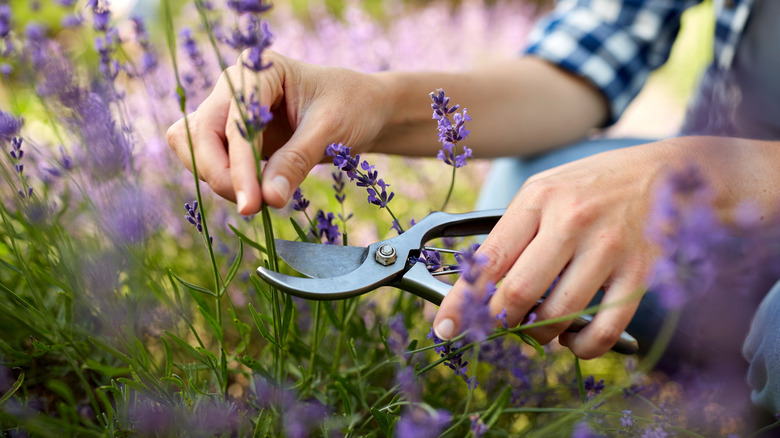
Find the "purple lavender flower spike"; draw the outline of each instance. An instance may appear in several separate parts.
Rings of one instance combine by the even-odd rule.
[[[111,15],[109,6],[106,0],[88,0],[87,7],[91,8],[93,12],[93,25],[95,29],[101,32],[108,31]]]
[[[195,226],[199,233],[203,233],[202,220],[201,214],[198,208],[198,202],[194,201],[192,207],[187,203],[184,204],[185,211],[188,213],[185,215],[185,219],[192,225]]]
[[[632,411],[630,410],[623,410],[622,413],[621,421],[621,425],[625,428],[632,427],[635,423],[635,422],[632,416]]]
[[[421,255],[418,259],[419,262],[425,263],[429,272],[435,272],[442,268],[442,259],[441,255],[439,251],[431,250],[427,250],[423,249]]]
[[[478,385],[476,378],[470,378],[467,376],[468,372],[468,361],[463,361],[463,352],[457,353],[460,347],[452,342],[448,342],[443,345],[439,345],[433,348],[442,358],[454,353],[454,355],[442,363],[451,369],[456,376],[460,376],[471,387],[475,387]],[[444,342],[436,336],[432,327],[426,339],[432,340],[436,344],[440,344]]]
[[[333,158],[333,164],[338,168],[347,174],[351,181],[355,179],[357,175],[356,171],[359,165],[359,160],[360,156],[358,154],[354,157],[351,156],[351,148],[343,145],[342,143],[333,143],[326,148],[326,154]]]
[[[509,329],[507,318],[508,314],[506,309],[503,309],[496,317],[500,322],[501,320],[502,325],[505,329]]]
[[[474,285],[478,279],[482,269],[488,261],[486,257],[476,254],[476,250],[479,248],[479,244],[473,244],[468,250],[456,255],[456,259],[459,265],[459,269],[461,270],[461,275],[467,283]]]
[[[429,94],[432,101],[431,107],[433,110],[433,119],[437,120],[439,134],[438,135],[439,140],[442,144],[442,149],[437,153],[437,158],[449,165],[459,168],[465,166],[468,158],[473,158],[473,154],[471,149],[467,147],[463,146],[463,153],[456,155],[455,151],[458,143],[468,137],[470,133],[465,127],[465,123],[472,120],[465,107],[460,114],[456,112],[460,105],[449,106],[449,98],[445,94],[443,90],[439,89]],[[452,120],[449,119],[452,114]]]
[[[145,241],[151,233],[158,221],[151,195],[140,188],[127,184],[113,190],[101,204],[100,211],[105,221],[106,228],[114,238],[123,243],[132,244],[139,244]],[[198,227],[200,218],[198,212],[197,216],[198,222]]]
[[[82,25],[84,21],[83,16],[79,13],[70,14],[65,16],[61,21],[61,25],[65,28],[76,28]]]
[[[300,188],[295,190],[293,197],[293,209],[297,211],[305,211],[308,206],[309,206],[310,202],[304,198],[302,192]]]
[[[61,164],[63,168],[67,171],[71,171],[73,168],[73,159],[69,155],[65,153],[64,148],[60,145],[59,149],[61,156],[60,164]]]
[[[4,64],[0,64],[0,74],[6,77],[10,76],[13,72],[13,67],[6,63],[2,63]]]
[[[23,120],[15,117],[8,113],[4,112],[0,109],[0,140],[10,141],[12,137],[16,136],[22,128]]]
[[[355,178],[359,181],[355,184],[360,187],[371,187],[377,184],[378,182],[377,180],[378,172],[374,170],[375,166],[371,165],[365,160],[361,163],[361,167],[363,170],[365,172],[360,174]]]
[[[14,162],[14,169],[20,176],[24,170],[24,166],[21,162],[24,155],[24,151],[22,148],[22,139],[18,137],[11,138],[12,148],[9,152],[9,154]]]
[[[135,30],[135,42],[142,48],[143,52],[140,63],[140,74],[146,74],[156,69],[159,62],[156,54],[150,41],[151,41],[144,19],[138,16],[131,17]]]
[[[480,292],[469,290],[465,290],[465,299],[461,308],[461,325],[466,331],[465,342],[481,342],[494,330],[496,318],[490,313],[489,301],[492,294],[486,293],[482,297]]]
[[[0,39],[4,39],[9,35],[11,28],[11,23],[10,25],[11,17],[11,11],[10,6],[5,4],[0,4]]]
[[[227,0],[227,6],[231,9],[240,14],[244,13],[248,13],[261,14],[266,12],[271,9],[272,5],[263,0]]]
[[[265,70],[271,67],[272,63],[263,63],[262,56],[264,51],[271,46],[273,39],[273,35],[270,30],[270,26],[266,21],[262,21],[259,28],[259,35],[256,44],[251,45],[243,64],[252,71],[260,71]]]
[[[393,220],[391,227],[391,229],[395,230],[399,235],[403,233],[400,227],[400,224],[395,220]],[[420,261],[425,262],[423,257],[417,260]]]
[[[393,199],[394,193],[392,192],[388,195],[386,188],[390,185],[385,183],[381,178],[377,182],[381,189],[381,193],[377,193],[373,188],[367,188],[368,195],[368,202],[369,202],[383,208],[387,207],[388,203]]]
[[[81,130],[83,143],[87,145],[102,145],[98,148],[91,148],[84,157],[89,164],[94,177],[101,179],[107,179],[115,177],[128,168],[131,156],[131,147],[125,134],[115,121],[107,104],[100,95],[93,93],[75,96],[76,100],[74,109],[79,118],[76,122]]]
[[[78,0],[57,0],[57,3],[64,7],[70,7],[74,5]]]
[[[399,356],[402,354],[409,343],[409,334],[404,321],[404,316],[402,313],[398,313],[388,320],[388,326],[390,330],[387,340],[390,350],[394,355]]]
[[[343,204],[346,196],[344,192],[345,183],[342,172],[334,172],[331,174],[334,181],[334,183],[332,186],[335,192],[335,197],[339,204]]]
[[[452,418],[448,411],[442,410],[430,412],[418,406],[412,406],[403,413],[397,425],[396,432],[396,436],[407,438],[430,438],[437,437],[444,430],[445,426],[451,422]]]
[[[587,422],[581,421],[575,425],[574,429],[572,432],[571,438],[602,438],[603,436],[596,433],[591,429]]]
[[[415,377],[414,367],[409,366],[401,368],[395,376],[396,383],[400,389],[400,393],[403,394],[406,399],[411,402],[419,402],[421,399],[421,386]]]
[[[474,436],[478,438],[482,437],[489,429],[482,421],[479,415],[475,414],[470,417],[471,423],[470,429]]]
[[[730,264],[727,253],[729,234],[725,226],[721,224],[710,204],[710,192],[698,170],[690,166],[682,171],[673,173],[659,190],[650,221],[651,226],[648,230],[649,237],[660,244],[664,254],[655,265],[652,274],[651,292],[658,294],[662,304],[669,309],[679,309],[694,298],[705,296],[719,286],[718,279],[727,277],[721,274],[721,270]]]
[[[306,438],[324,422],[327,416],[327,408],[316,400],[299,400],[297,394],[291,390],[277,387],[272,383],[258,376],[253,392],[257,402],[263,408],[271,408],[281,414],[280,422],[286,436],[292,438]]]
[[[323,243],[330,244],[337,244],[341,235],[341,234],[337,225],[333,223],[335,217],[332,212],[326,214],[321,210],[319,210],[316,216],[317,235],[321,237],[325,237],[326,241]]]
[[[583,383],[586,391],[587,392],[586,399],[589,400],[601,393],[604,388],[604,378],[596,382],[594,376],[591,375],[585,378]]]
[[[118,76],[120,69],[118,60],[112,59],[112,57],[117,40],[117,35],[113,32],[109,32],[103,36],[99,36],[95,38],[94,47],[99,54],[100,64],[99,68],[102,74],[109,80],[113,81]]]
[[[244,125],[249,129],[248,133],[241,124],[237,122],[238,130],[245,139],[249,140],[251,136],[265,129],[266,125],[274,118],[267,105],[261,105],[255,94],[253,93],[246,104],[247,113]],[[241,96],[241,101],[244,102],[243,96]]]
[[[190,28],[184,27],[179,34],[183,41],[182,46],[189,59],[195,67],[201,67],[205,65],[205,61],[194,39]]]
[[[374,167],[364,160],[361,164],[359,155],[351,157],[351,148],[345,146],[341,143],[333,143],[326,148],[326,154],[333,158],[333,164],[347,174],[351,181],[357,179],[357,185],[366,188],[368,195],[368,202],[385,209],[394,196],[393,192],[388,193],[386,189],[389,185],[382,180],[384,179],[378,179],[378,172],[374,170]],[[362,168],[365,172],[361,171]]]

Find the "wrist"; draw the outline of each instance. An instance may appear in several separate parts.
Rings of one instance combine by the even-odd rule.
[[[759,210],[762,216],[769,217],[778,214],[780,194],[780,142],[776,142],[729,137],[691,136],[667,140],[669,152],[676,157],[669,163],[679,163],[674,167],[680,167],[689,163],[698,167],[712,192],[712,205],[719,217],[727,223],[733,223],[740,205],[751,204]]]

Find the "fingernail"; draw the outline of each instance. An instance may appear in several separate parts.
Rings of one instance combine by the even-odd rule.
[[[279,175],[272,178],[271,183],[272,186],[277,193],[283,200],[287,200],[290,186],[289,181],[283,176]]]
[[[437,338],[444,340],[451,340],[454,336],[454,322],[448,318],[443,320],[434,328],[434,332]]]
[[[239,214],[242,214],[242,212],[246,207],[247,203],[246,194],[242,191],[240,190],[236,192],[237,209]]]

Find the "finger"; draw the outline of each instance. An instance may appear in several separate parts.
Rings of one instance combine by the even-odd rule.
[[[591,322],[578,333],[567,333],[561,336],[561,343],[568,346],[575,355],[583,359],[589,359],[601,356],[611,349],[617,342],[636,312],[644,290],[642,282],[632,278],[626,277],[616,280],[611,284],[602,301],[601,306]]]
[[[306,117],[298,127],[287,143],[270,156],[264,169],[263,178],[262,195],[265,202],[274,207],[281,208],[287,203],[295,189],[301,184],[313,167],[325,157],[325,150],[329,142],[327,131],[328,126],[318,120]]]
[[[574,253],[574,246],[571,240],[548,232],[541,231],[528,245],[526,249],[501,282],[495,295],[490,303],[491,313],[496,314],[506,309],[507,313],[507,321],[510,326],[514,326],[523,320],[531,308],[550,286],[569,263]]]
[[[497,283],[516,261],[536,233],[539,221],[539,214],[537,209],[525,209],[521,203],[513,202],[504,216],[498,222],[476,253],[475,257],[484,257],[486,261],[480,272],[480,283]],[[437,337],[443,340],[448,340],[455,336],[460,330],[461,315],[466,301],[466,291],[470,288],[464,279],[460,278],[443,300],[434,320],[433,326]],[[513,242],[510,246],[505,242]]]
[[[179,120],[170,127],[167,133],[167,141],[182,162],[189,170],[193,172],[192,155],[189,144],[191,140],[199,178],[207,182],[216,193],[223,197],[231,200],[235,199],[232,185],[229,174],[229,163],[225,145],[224,129],[231,98],[231,94],[224,73],[223,73],[212,92],[202,103],[196,111],[187,116],[186,120],[189,127],[189,136],[184,119]]]
[[[563,272],[553,291],[546,297],[544,301],[535,311],[538,321],[548,320],[563,317],[580,311],[586,308],[597,292],[608,279],[611,272],[604,267],[612,266],[609,254],[604,254],[600,257],[591,251],[583,254],[576,255]],[[571,325],[573,318],[561,322],[542,326],[528,331],[529,334],[542,344],[546,344],[563,332]]]
[[[224,130],[227,139],[229,163],[229,173],[236,200],[238,213],[244,215],[256,214],[260,209],[262,201],[260,187],[257,176],[257,167],[254,148],[247,140],[241,130],[247,132],[235,99],[231,100]]]

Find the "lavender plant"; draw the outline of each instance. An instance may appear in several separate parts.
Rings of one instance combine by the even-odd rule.
[[[262,74],[274,27],[273,47],[311,61],[323,61],[374,71],[386,68],[462,67],[477,57],[476,43],[512,55],[532,16],[523,4],[466,2],[454,9],[440,2],[409,11],[388,0],[384,23],[349,3],[341,20],[316,9],[304,20],[263,0],[162,2],[161,17],[119,14],[109,1],[0,2],[0,176],[0,397],[0,436],[399,436],[698,436],[722,436],[758,428],[707,384],[649,369],[667,345],[664,336],[644,360],[612,356],[581,364],[560,346],[539,346],[525,332],[546,323],[532,316],[514,328],[487,310],[493,287],[478,281],[483,261],[476,257],[471,242],[456,242],[454,262],[446,252],[425,252],[421,258],[433,272],[460,271],[471,286],[464,312],[467,331],[450,342],[440,342],[430,330],[430,312],[412,295],[382,291],[335,303],[302,301],[279,293],[251,274],[259,264],[292,274],[274,255],[273,238],[362,246],[390,233],[440,205],[420,189],[450,176],[449,199],[442,208],[469,210],[474,194],[454,183],[454,171],[480,173],[479,162],[461,168],[472,152],[463,145],[468,117],[439,90],[432,97],[443,144],[440,159],[453,170],[419,160],[412,167],[378,155],[363,160],[342,144],[327,148],[336,168],[320,165],[295,195],[289,209],[242,218],[199,183],[197,163],[192,162],[194,177],[183,171],[164,145],[165,128],[201,102],[226,59],[246,49],[242,75]],[[761,274],[734,262],[759,249],[767,264],[778,254],[776,228],[760,226],[747,206],[739,215],[744,239],[733,242],[712,214],[704,180],[692,170],[673,177],[660,193],[653,234],[672,255],[657,266],[657,293],[672,315],[665,334],[686,321],[685,305],[735,283],[746,296]],[[236,126],[254,152],[258,180],[262,178],[262,133],[272,116],[260,103],[259,89],[230,84],[240,116]],[[417,44],[429,31],[452,50]],[[348,195],[347,178],[364,191],[365,197]],[[461,32],[447,38],[439,37],[457,23]],[[690,288],[703,281],[707,290]]]

